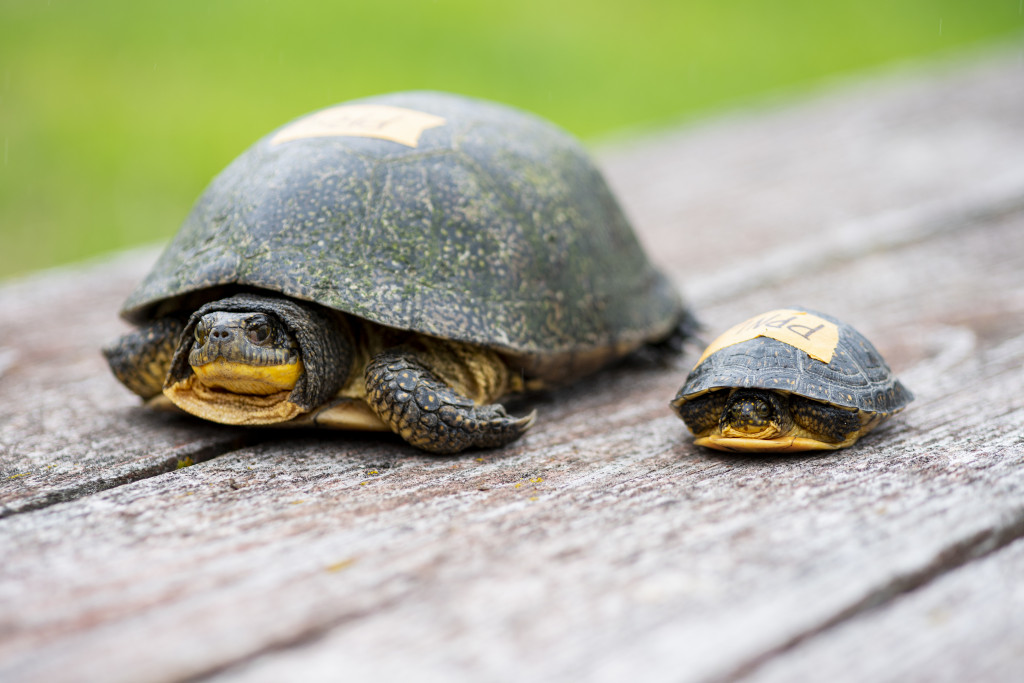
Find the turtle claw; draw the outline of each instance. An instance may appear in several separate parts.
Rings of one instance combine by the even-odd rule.
[[[457,392],[439,379],[409,352],[384,352],[373,358],[366,368],[367,403],[386,425],[413,446],[433,453],[444,454],[456,453],[470,447],[499,447],[517,439],[534,423],[536,411],[522,418],[510,417],[502,405],[494,404],[477,406],[472,400]]]

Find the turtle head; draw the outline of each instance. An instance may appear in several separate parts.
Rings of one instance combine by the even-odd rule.
[[[793,426],[793,420],[784,402],[775,392],[758,390],[744,390],[740,389],[733,392],[729,397],[721,414],[719,425],[722,436],[759,439],[771,439],[789,432]]]
[[[345,318],[314,305],[286,298],[251,294],[242,294],[204,304],[193,314],[181,335],[163,389],[164,395],[173,403],[187,412],[212,421],[230,424],[273,424],[287,421],[322,405],[334,397],[349,375],[354,347],[352,333]]]
[[[198,380],[207,387],[239,394],[268,395],[294,388],[304,369],[297,342],[276,315],[260,312],[241,312],[213,311],[202,316],[195,326],[188,362]]]

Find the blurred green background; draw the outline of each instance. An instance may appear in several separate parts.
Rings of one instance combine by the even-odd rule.
[[[120,0],[0,0],[0,278],[171,236],[208,180],[260,135],[302,113],[354,97],[402,89],[425,88],[455,91],[511,103],[541,114],[589,141],[626,129],[667,125],[719,108],[736,106],[773,91],[809,89],[834,76],[1021,35],[1023,0],[756,0],[519,0],[508,2],[404,0],[292,2],[270,0],[147,2]]]

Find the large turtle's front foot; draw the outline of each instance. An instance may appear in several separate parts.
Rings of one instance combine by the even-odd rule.
[[[144,399],[149,399],[161,393],[162,389],[183,325],[178,319],[166,317],[151,322],[105,346],[103,352],[115,376],[129,389]]]
[[[521,418],[510,417],[501,405],[496,404],[479,406],[441,381],[415,358],[414,353],[384,352],[372,359],[366,370],[367,402],[382,420],[413,446],[435,453],[454,453],[470,447],[495,447],[505,445],[520,437],[534,422],[534,414]]]

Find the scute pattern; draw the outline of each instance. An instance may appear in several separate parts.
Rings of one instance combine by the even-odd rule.
[[[694,369],[677,395],[676,400],[698,395],[715,388],[734,387],[781,390],[831,404],[881,414],[890,414],[902,408],[912,399],[912,395],[895,376],[872,344],[854,328],[832,317],[813,311],[807,311],[839,325],[839,341],[831,362],[827,364],[815,360],[799,349],[771,338],[759,337],[726,347],[710,355]]]
[[[413,109],[445,117],[446,125],[424,131],[417,148],[372,138],[325,137],[270,144],[273,133],[255,144],[213,180],[149,276],[127,300],[122,314],[137,322],[146,320],[160,302],[215,286],[255,287],[313,301],[384,325],[497,348],[526,356],[583,351],[664,337],[680,318],[682,306],[675,288],[648,261],[615,199],[583,149],[572,137],[532,115],[490,103],[439,93],[405,93],[362,100]]]

